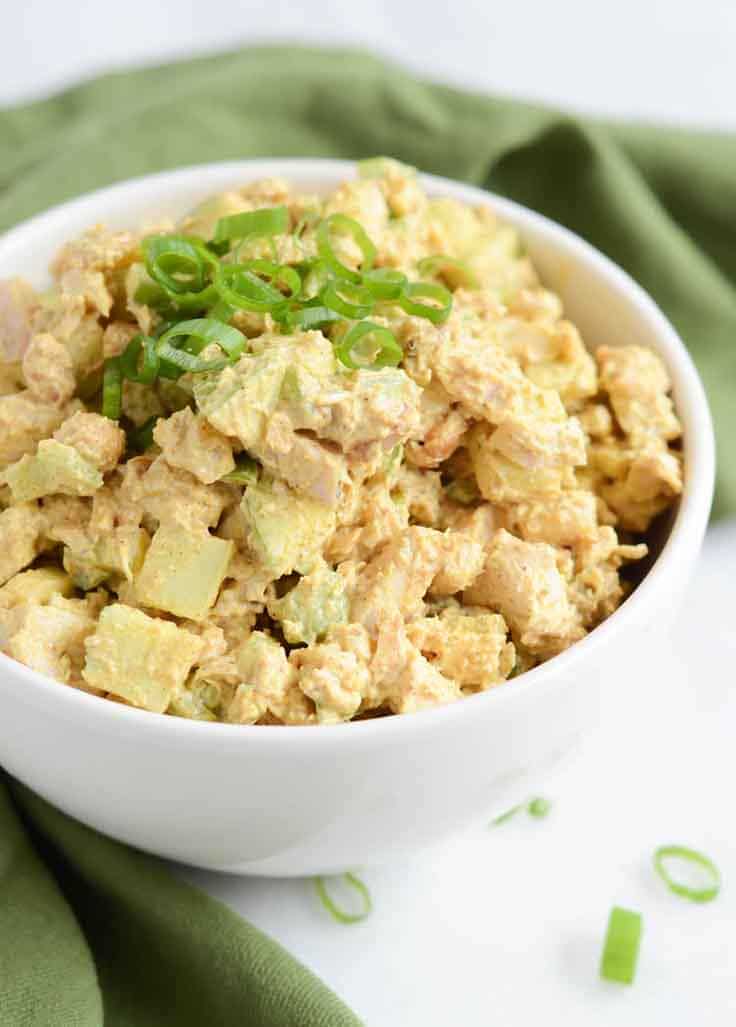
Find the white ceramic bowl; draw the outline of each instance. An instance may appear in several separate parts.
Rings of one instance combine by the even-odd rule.
[[[336,871],[389,859],[446,837],[523,799],[595,727],[602,690],[615,690],[636,664],[636,653],[649,629],[669,618],[694,566],[708,519],[715,471],[712,427],[703,388],[682,342],[658,308],[630,277],[574,234],[525,208],[468,186],[427,176],[429,192],[489,206],[518,228],[545,282],[562,296],[568,313],[590,344],[642,343],[659,353],[671,372],[677,409],[684,425],[685,490],[664,547],[648,575],[616,613],[568,651],[506,685],[447,707],[416,714],[313,729],[200,723],[138,711],[59,685],[0,654],[0,764],[62,810],[104,833],[154,853],[208,868],[248,874],[297,875]],[[49,260],[60,244],[99,220],[120,228],[165,215],[179,215],[207,195],[261,176],[283,175],[307,191],[324,191],[355,172],[348,162],[281,159],[200,166],[133,180],[66,203],[15,228],[0,241],[0,277],[21,274],[42,285]]]

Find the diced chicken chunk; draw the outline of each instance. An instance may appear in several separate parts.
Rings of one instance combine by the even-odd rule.
[[[40,552],[44,519],[36,503],[25,503],[20,505],[10,507],[0,512],[0,584],[3,584],[30,564]]]
[[[278,411],[270,418],[262,441],[252,446],[251,451],[268,471],[285,481],[297,491],[333,508],[338,504],[347,480],[347,468],[344,456],[315,439],[294,431],[287,415]]]
[[[589,541],[598,535],[597,501],[595,493],[580,488],[557,493],[545,499],[520,503],[506,508],[505,517],[506,527],[527,541],[545,542],[555,546],[572,547]]]
[[[205,484],[212,484],[235,468],[231,443],[200,416],[195,415],[188,407],[174,413],[167,419],[158,419],[153,434],[154,441],[161,447],[164,458],[169,465],[188,472]]]
[[[39,441],[49,437],[74,410],[46,403],[28,390],[0,397],[0,468],[6,467],[23,456],[34,452]]]
[[[523,419],[510,418],[494,430],[483,424],[478,425],[468,434],[468,449],[479,488],[483,496],[492,502],[501,504],[521,502],[529,498],[543,498],[560,491],[574,467],[585,463],[586,457],[584,437],[578,421],[572,418],[558,422],[539,419]]]
[[[0,281],[0,361],[16,362],[21,360],[30,342],[32,334],[32,314],[37,304],[35,292],[29,284],[20,278]]]
[[[681,435],[681,427],[668,394],[671,387],[668,373],[661,359],[650,350],[637,346],[628,346],[613,348],[603,346],[598,348],[595,355],[599,365],[601,389],[608,394],[616,419],[624,432],[631,436],[650,435],[666,440],[673,440]]]
[[[561,552],[546,544],[521,541],[501,528],[491,544],[483,573],[464,594],[464,602],[489,607],[501,613],[522,644],[536,655],[549,656],[562,651],[582,636],[583,632],[579,619],[567,596],[567,579],[560,569]]]
[[[126,266],[135,259],[137,252],[137,236],[127,231],[112,232],[103,225],[96,225],[79,237],[66,244],[58,253],[52,265],[52,272],[59,280],[70,270],[93,271],[103,271]]]
[[[236,662],[241,680],[226,714],[228,720],[235,723],[253,723],[270,714],[285,723],[304,724],[314,721],[313,708],[296,683],[296,673],[280,645],[267,634],[258,631],[252,633],[236,653]]]
[[[85,657],[84,646],[85,640],[95,631],[96,623],[85,603],[56,596],[44,605],[29,604],[25,607],[19,629],[8,639],[6,650],[9,655],[37,671],[64,683],[82,684],[81,672]]]
[[[378,442],[385,452],[412,437],[418,431],[420,390],[403,370],[392,368],[383,368],[376,371],[359,370],[344,378],[334,396],[327,397],[325,403],[330,413],[330,421],[315,430],[320,437],[333,440],[346,452]]]
[[[121,497],[125,502],[140,508],[143,513],[160,523],[178,524],[184,529],[193,529],[199,526],[212,527],[217,523],[229,500],[228,490],[220,486],[206,486],[186,471],[170,467],[161,455],[152,462],[146,456],[127,461],[125,466]]]
[[[383,548],[368,562],[358,578],[352,601],[351,620],[362,624],[373,633],[387,612],[398,610],[408,621],[423,612],[423,599],[443,563],[444,553],[443,534],[434,530],[420,527],[411,527]]]
[[[515,648],[508,638],[508,629],[502,616],[481,611],[446,609],[439,616],[421,619],[407,626],[407,637],[445,676],[457,682],[461,687],[484,690],[506,679],[515,665]]]
[[[623,563],[643,559],[647,554],[647,546],[643,544],[635,545],[620,545],[615,531],[611,526],[601,526],[595,536],[577,548],[575,575],[569,589],[569,595],[581,618],[583,625],[589,630],[613,612],[620,605],[625,593],[625,586],[617,573]]]
[[[620,480],[600,485],[600,494],[611,509],[616,513],[620,526],[625,529],[640,532],[645,531],[653,519],[671,504],[673,498],[682,492],[682,474],[681,461],[675,453],[655,444],[636,451],[627,465],[625,475]]]
[[[447,531],[441,535],[441,550],[440,567],[433,580],[429,590],[434,596],[446,596],[453,595],[469,587],[483,570],[485,561],[485,547],[469,536],[460,532]]]
[[[59,407],[71,400],[77,386],[69,350],[50,335],[34,335],[23,357],[23,377],[29,391],[43,402],[55,407]]]
[[[344,651],[335,641],[293,650],[289,661],[297,671],[299,688],[314,704],[318,721],[323,724],[336,723],[351,719],[360,707],[364,693],[368,690],[370,679],[368,667],[351,651]]]
[[[125,433],[115,422],[101,415],[79,411],[63,423],[54,433],[53,437],[58,441],[74,448],[82,458],[102,472],[107,473],[116,467],[125,449]]]
[[[501,336],[506,350],[516,358],[528,378],[541,388],[556,390],[568,409],[575,408],[583,401],[596,394],[598,387],[595,361],[587,350],[576,328],[568,321],[516,322],[510,319],[506,324]]]

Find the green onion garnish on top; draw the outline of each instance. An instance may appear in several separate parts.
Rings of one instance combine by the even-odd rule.
[[[259,259],[252,259],[236,264],[221,264],[215,274],[214,286],[219,298],[233,308],[268,313],[273,313],[298,296],[301,290],[301,279],[297,271],[288,265],[280,265],[273,262]],[[282,285],[289,291],[286,295],[279,290],[278,285]]]
[[[152,385],[159,373],[159,357],[156,349],[157,341],[150,337],[139,334],[132,339],[126,348],[120,355],[120,364],[123,377],[133,382],[148,385]]]
[[[350,885],[361,898],[361,908],[354,912],[340,908],[328,893],[324,878],[318,876],[314,880],[315,888],[318,896],[323,905],[336,921],[345,924],[350,924],[359,922],[365,919],[372,910],[372,901],[367,887],[354,873],[345,873],[342,877],[346,884]]]
[[[347,282],[334,281],[327,284],[323,290],[320,297],[322,302],[325,306],[346,318],[359,320],[366,317],[373,311],[373,297],[369,290],[362,286]]]
[[[721,878],[719,870],[707,856],[688,847],[677,845],[666,845],[658,848],[653,857],[654,868],[670,890],[675,894],[694,902],[702,903],[712,901],[719,894],[721,886]],[[695,874],[698,879],[697,884],[687,883],[681,879],[683,871]],[[675,873],[678,868],[680,873]]]
[[[249,212],[244,212],[221,218],[217,221],[213,242],[217,245],[227,241],[240,240],[247,238],[271,236],[283,234],[288,231],[289,223],[289,215],[288,210],[284,205],[271,208],[264,208]]]
[[[191,309],[206,304],[208,298],[213,295],[210,285],[210,279],[219,265],[217,257],[209,251],[202,240],[191,237],[171,235],[154,235],[143,240],[142,249],[147,272],[175,304],[183,309]]]
[[[402,272],[389,268],[377,268],[364,272],[362,276],[362,285],[375,299],[388,301],[399,299],[408,283],[406,276]]]
[[[452,292],[436,282],[409,282],[403,272],[391,267],[374,267],[376,248],[359,222],[339,212],[320,219],[316,211],[307,211],[291,235],[295,240],[314,221],[318,256],[299,260],[295,266],[264,259],[239,259],[238,252],[251,238],[269,239],[276,254],[275,237],[289,231],[290,215],[286,205],[243,212],[218,219],[212,240],[182,234],[150,235],[140,244],[149,280],[141,282],[135,292],[136,302],[153,308],[162,320],[149,333],[136,335],[120,356],[105,362],[102,405],[108,416],[120,419],[123,380],[153,386],[158,378],[176,380],[183,374],[219,371],[238,360],[248,340],[229,322],[239,310],[270,315],[283,332],[321,329],[331,335],[336,356],[346,368],[376,370],[401,364],[403,351],[391,330],[368,319],[380,303],[395,303],[412,315],[440,324],[448,317],[452,306]],[[439,256],[419,261],[420,272],[458,278],[468,269],[454,258]],[[356,267],[346,265],[341,258],[340,240],[348,240],[356,250]],[[224,355],[201,357],[201,350],[214,343]]]
[[[391,366],[398,366],[403,356],[403,351],[392,333],[386,328],[369,321],[358,321],[347,332],[334,349],[339,360],[349,369],[378,369]]]
[[[359,284],[362,274],[342,263],[335,253],[332,244],[332,234],[349,235],[362,252],[361,272],[368,271],[372,268],[376,253],[375,247],[359,222],[343,214],[335,213],[324,219],[319,225],[317,231],[317,243],[319,255],[335,276]]]
[[[600,967],[600,975],[603,979],[629,985],[633,982],[637,965],[642,929],[642,918],[639,913],[619,907],[613,907],[610,912]]]
[[[426,282],[409,283],[405,288],[399,300],[401,307],[409,314],[426,318],[436,324],[444,322],[449,316],[452,306],[452,294],[444,287],[437,284]],[[434,301],[434,303],[423,303],[418,301],[424,299]]]
[[[285,320],[289,328],[308,331],[330,323],[341,321],[344,317],[336,311],[321,304],[312,306],[306,306],[292,310],[286,312]]]

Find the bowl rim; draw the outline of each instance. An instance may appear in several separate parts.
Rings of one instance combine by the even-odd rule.
[[[678,412],[688,426],[684,436],[687,455],[683,493],[665,543],[647,574],[616,611],[570,648],[518,677],[509,687],[499,687],[412,715],[396,715],[332,725],[318,725],[321,730],[290,730],[282,725],[246,725],[190,720],[124,705],[65,686],[0,652],[1,677],[19,686],[18,698],[65,719],[88,718],[89,728],[108,728],[167,736],[167,740],[197,746],[218,738],[219,745],[357,745],[444,727],[459,718],[478,716],[480,703],[500,710],[525,700],[530,692],[552,686],[558,676],[572,673],[615,635],[640,618],[638,614],[667,593],[671,574],[679,561],[698,549],[706,528],[712,500],[715,472],[715,447],[712,422],[704,389],[687,349],[670,322],[644,289],[625,271],[581,237],[538,212],[482,188],[433,175],[419,175],[429,192],[487,206],[515,223],[523,235],[525,227],[535,231],[558,250],[592,266],[617,291],[625,294],[657,339],[678,395]],[[221,181],[208,184],[208,179],[282,177],[337,182],[355,174],[356,161],[321,158],[263,158],[199,164],[128,179],[84,194],[50,208],[12,227],[0,240],[0,262],[5,252],[23,244],[27,233],[58,225],[89,207],[99,206],[103,218],[105,205],[165,184],[181,185],[201,179],[203,199],[212,189],[228,187]]]

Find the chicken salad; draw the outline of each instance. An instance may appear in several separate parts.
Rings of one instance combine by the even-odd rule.
[[[63,684],[157,713],[242,724],[327,724],[428,708],[499,686],[576,643],[619,606],[630,587],[621,570],[647,556],[646,532],[682,491],[681,431],[666,369],[655,353],[631,344],[588,350],[555,294],[544,288],[514,229],[498,221],[491,209],[428,196],[414,171],[384,158],[361,163],[358,175],[327,196],[303,195],[279,179],[261,180],[208,199],[181,221],[122,232],[96,226],[61,249],[52,266],[53,286],[40,293],[20,279],[0,282],[0,645],[5,653]]]

